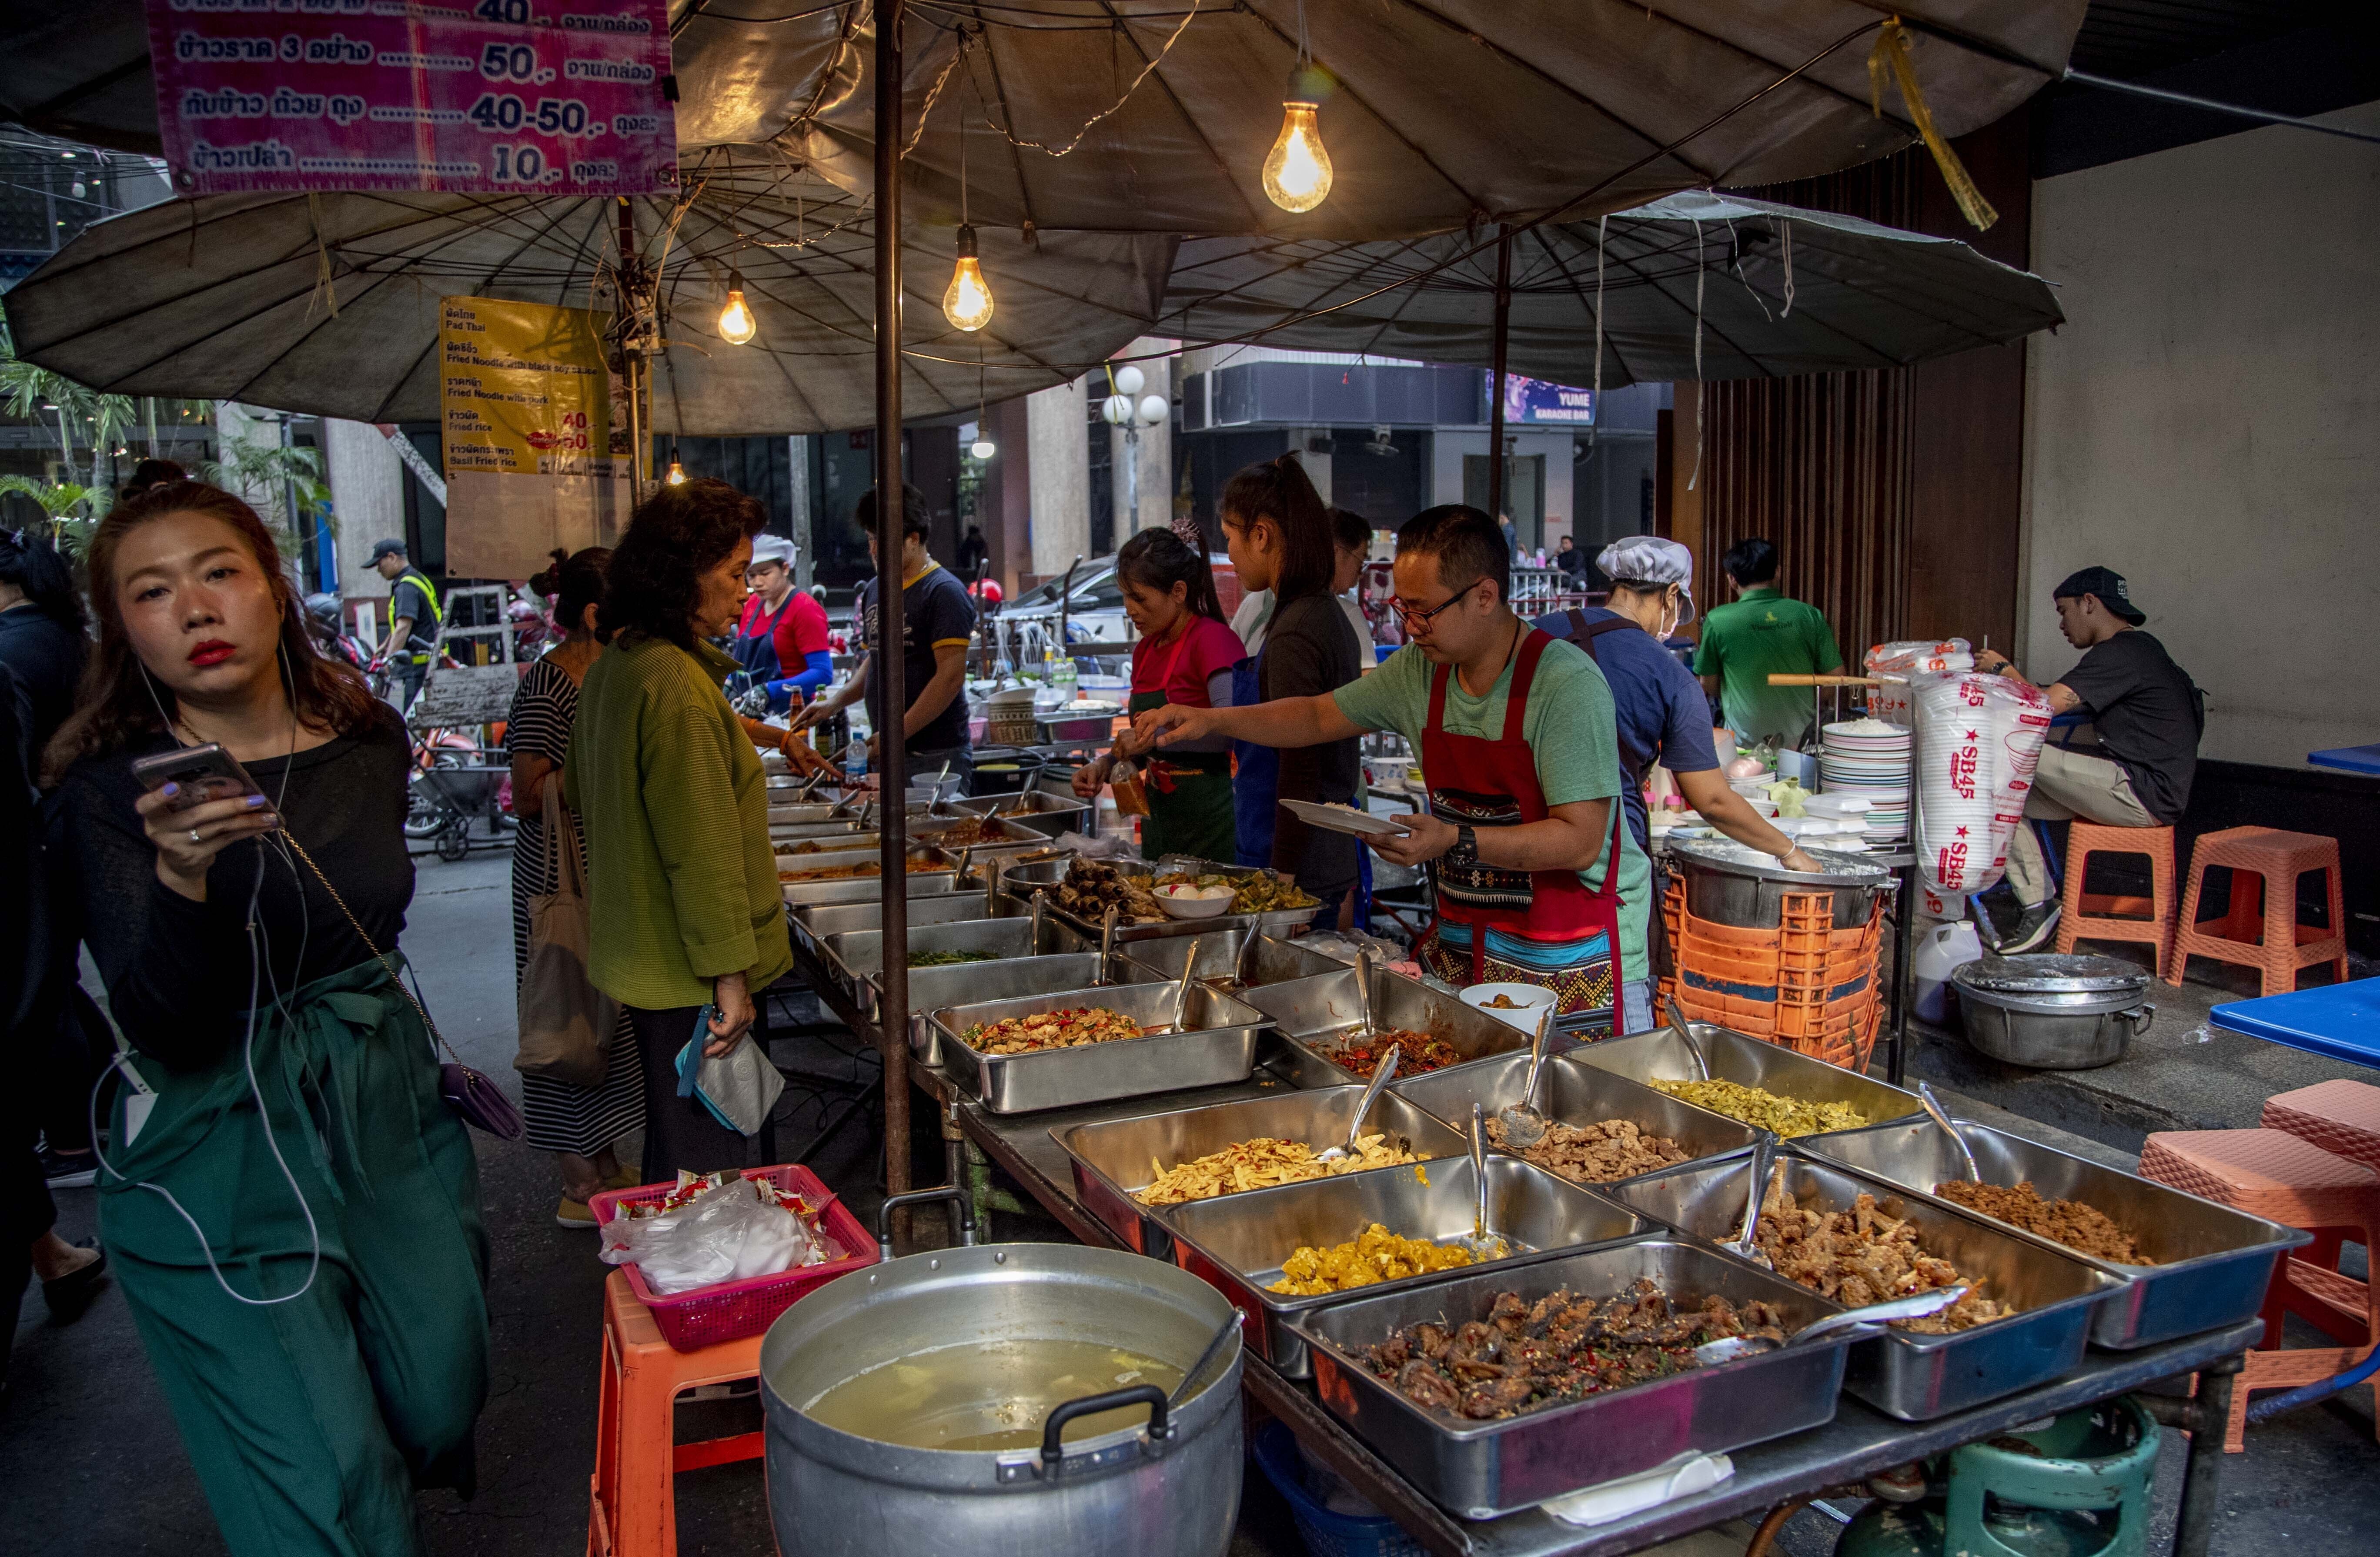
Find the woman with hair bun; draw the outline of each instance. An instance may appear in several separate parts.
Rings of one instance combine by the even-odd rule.
[[[519,827],[513,852],[513,932],[516,980],[527,965],[531,899],[554,892],[559,885],[547,867],[545,783],[564,766],[584,679],[610,637],[597,624],[612,550],[590,546],[573,554],[556,548],[552,566],[528,580],[531,590],[551,599],[560,641],[528,667],[511,703],[505,739],[511,760],[513,808]],[[522,1111],[529,1147],[557,1154],[564,1184],[554,1220],[565,1227],[592,1229],[597,1225],[588,1201],[602,1189],[632,1186],[638,1177],[620,1165],[613,1143],[644,1124],[643,1085],[633,1028],[624,1007],[614,1028],[605,1078],[591,1089],[544,1075],[522,1074]]]

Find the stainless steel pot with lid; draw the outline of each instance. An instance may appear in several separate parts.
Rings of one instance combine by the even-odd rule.
[[[2005,1062],[2034,1068],[2089,1069],[2121,1059],[2131,1039],[2149,1028],[2156,1008],[2143,1000],[2151,972],[2119,958],[2081,954],[2031,954],[2004,957],[1989,955],[1954,969],[1952,976],[1968,1040],[1980,1052]]]
[[[1895,881],[1889,870],[1855,854],[1819,849],[1804,850],[1825,869],[1818,872],[1788,871],[1775,858],[1727,839],[1672,838],[1665,845],[1671,866],[1683,879],[1689,913],[1706,921],[1741,928],[1773,929],[1782,924],[1784,895],[1824,891],[1833,895],[1833,927],[1851,930],[1867,924],[1877,893],[1891,891]]]
[[[1033,1444],[992,1449],[921,1448],[831,1427],[808,1412],[838,1385],[881,1373],[887,1401],[911,1383],[904,1375],[956,1355],[972,1366],[1048,1342],[1089,1343],[1191,1370],[1234,1309],[1215,1289],[1172,1265],[1114,1250],[1050,1244],[1005,1244],[920,1253],[853,1272],[802,1299],[774,1323],[762,1343],[759,1369],[767,1424],[765,1454],[772,1526],[783,1557],[1038,1557],[1108,1545],[1139,1557],[1220,1557],[1229,1547],[1240,1499],[1243,1456],[1239,1338],[1190,1379],[1179,1401],[1146,1384],[1062,1405],[1028,1423]],[[1092,1435],[1063,1430],[1075,1413],[1131,1406],[1128,1424]]]

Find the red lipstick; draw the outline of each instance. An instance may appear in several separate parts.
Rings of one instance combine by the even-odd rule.
[[[188,663],[195,667],[207,668],[225,663],[237,652],[236,646],[223,640],[210,639],[201,641],[191,650],[188,657]]]

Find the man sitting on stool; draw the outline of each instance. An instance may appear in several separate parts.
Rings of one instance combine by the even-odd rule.
[[[2204,723],[2204,696],[2155,637],[2138,629],[2145,615],[2130,602],[2125,578],[2102,566],[2070,574],[2053,592],[2062,635],[2083,657],[2045,692],[2055,715],[2083,708],[2093,716],[2102,756],[2046,744],[2023,812],[2027,820],[2083,820],[2118,828],[2168,826],[2178,821],[2186,808]],[[2060,913],[2038,840],[2030,825],[2020,825],[2010,836],[2007,881],[2023,907],[2022,918],[1994,949],[2005,955],[2033,950],[2046,941]],[[2004,656],[1986,650],[1977,657],[1977,667],[2031,685]]]

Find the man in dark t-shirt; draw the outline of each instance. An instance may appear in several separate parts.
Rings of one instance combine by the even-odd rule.
[[[2027,819],[2070,820],[2077,816],[2107,826],[2171,826],[2187,807],[2204,720],[2203,695],[2155,637],[2138,629],[2146,617],[2131,601],[2125,578],[2104,566],[2093,566],[2070,575],[2054,591],[2061,634],[2084,654],[2075,666],[2045,689],[2054,713],[2087,710],[2099,736],[2099,756],[2046,745],[2024,810]],[[1996,948],[2005,955],[2030,950],[2046,942],[2058,917],[2056,891],[2032,829],[2020,825],[2009,843],[2008,881],[2024,908],[2023,917]],[[1978,668],[2025,680],[2006,657],[1987,651],[1977,658]]]
[[[900,639],[907,712],[903,720],[910,776],[950,761],[957,774],[967,772],[969,744],[965,683],[966,655],[975,621],[975,607],[963,582],[933,561],[927,550],[929,521],[921,495],[905,485],[903,495],[903,618]],[[888,725],[880,691],[881,658],[888,638],[879,604],[882,562],[879,559],[880,577],[860,585],[853,618],[868,658],[850,682],[813,700],[793,724],[796,731],[831,718],[865,695],[872,728],[871,757],[880,752],[880,734]],[[855,506],[854,521],[868,538],[871,558],[876,556],[875,494],[871,490]]]

